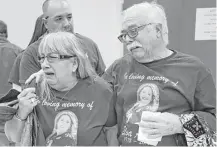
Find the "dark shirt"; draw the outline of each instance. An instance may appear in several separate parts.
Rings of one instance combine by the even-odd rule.
[[[192,111],[205,120],[202,121],[207,123],[212,131],[216,133],[216,119],[215,115],[216,111],[216,91],[213,79],[209,69],[205,67],[205,66],[198,58],[175,51],[172,55],[166,58],[147,63],[142,64],[138,62],[129,54],[117,60],[108,68],[103,77],[112,85],[116,95],[116,110],[119,129],[119,140],[121,145],[126,146],[128,145],[133,146],[141,145],[142,146],[147,146],[146,142],[140,142],[138,139],[138,132],[139,126],[134,122],[140,122],[141,116],[142,115],[134,113],[134,109],[132,109],[132,114],[128,113],[129,108],[132,108],[132,105],[138,103],[138,96],[142,87],[148,86],[152,91],[153,104],[147,109],[144,105],[142,111],[167,112],[179,115],[192,112]],[[180,134],[175,134],[171,135],[163,136],[161,141],[158,142],[157,146],[180,146],[182,141],[181,136],[179,139]]]
[[[8,82],[9,75],[14,62],[17,56],[22,50],[22,49],[15,45],[11,43],[5,38],[0,36],[0,97],[1,97],[7,93],[11,88],[11,86]],[[7,140],[5,135],[4,134],[4,122],[0,122],[0,145],[5,145],[5,146],[9,145],[9,141]]]
[[[22,50],[22,49],[15,45],[9,42],[6,38],[0,37],[0,97],[7,93],[11,87],[11,86],[8,82],[8,80],[10,72],[15,60],[18,55]]]
[[[21,59],[22,59],[23,52],[22,52],[17,56],[16,60],[15,60],[9,76],[8,82],[12,84],[13,83],[21,86],[21,84],[19,82],[19,75],[20,71],[19,73]]]

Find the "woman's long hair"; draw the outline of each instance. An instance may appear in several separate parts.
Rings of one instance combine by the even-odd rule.
[[[76,71],[76,76],[78,80],[80,79],[84,79],[89,77],[92,80],[98,76],[95,71],[91,65],[87,55],[82,48],[82,46],[79,41],[77,37],[73,34],[68,32],[53,32],[55,33],[50,33],[45,36],[42,40],[39,46],[39,55],[45,54],[53,52],[57,52],[61,54],[68,55],[75,55],[77,59],[78,65],[78,67]],[[46,99],[50,99],[52,95],[51,94],[50,88],[45,78],[44,78],[41,83],[41,87],[40,90],[41,95],[40,96],[45,98]]]

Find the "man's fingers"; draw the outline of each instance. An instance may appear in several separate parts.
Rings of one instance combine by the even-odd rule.
[[[35,72],[34,74],[31,75],[25,82],[25,84],[29,84],[36,76]]]
[[[138,124],[140,126],[138,127],[147,128],[158,128],[159,124],[158,126],[158,123],[152,122],[147,122],[143,121]]]
[[[159,133],[158,134],[154,134],[152,135],[150,134],[146,137],[149,139],[158,139],[160,142],[161,138],[159,138],[163,136]]]
[[[31,87],[33,88],[27,88],[22,91],[17,97],[19,99],[26,96],[28,93],[35,93],[35,88]]]
[[[36,79],[36,83],[39,83],[41,80],[44,73],[42,69],[38,72],[37,71]]]
[[[153,135],[161,134],[160,133],[158,129],[142,129],[142,132],[146,134]]]
[[[146,115],[148,116],[144,115],[143,115],[141,119],[143,120],[141,121],[145,121],[156,122],[162,122],[163,120],[161,116],[159,115],[161,114],[154,114],[153,112],[153,115]]]

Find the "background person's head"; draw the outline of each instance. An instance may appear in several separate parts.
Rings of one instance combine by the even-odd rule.
[[[86,54],[84,53],[80,43],[76,36],[74,34],[67,32],[53,32],[55,33],[50,33],[44,36],[39,46],[39,50],[40,60],[41,66],[45,74],[45,78],[47,83],[53,88],[57,90],[60,90],[66,88],[71,85],[76,81],[82,79],[89,77],[92,79],[96,76],[96,74],[90,63],[88,58]]]
[[[31,39],[28,45],[28,46],[35,42],[36,41],[43,35],[45,34],[47,30],[45,26],[44,27],[43,19],[43,15],[40,15],[37,19],[35,23],[35,26],[33,34]]]
[[[70,4],[69,1],[65,0],[46,0],[43,4],[42,8],[44,17],[44,22],[45,26],[49,32],[63,31],[70,32],[74,33],[73,22],[72,13],[72,9]]]
[[[1,20],[0,21],[0,37],[2,37],[7,38],[8,36],[7,26],[5,22]]]
[[[138,61],[148,54],[151,54],[153,50],[158,50],[162,48],[165,48],[168,43],[168,31],[166,15],[162,6],[153,2],[151,3],[147,2],[143,2],[145,3],[136,4],[131,7],[127,9],[123,12],[122,34],[118,38],[124,43],[125,43],[127,48]]]

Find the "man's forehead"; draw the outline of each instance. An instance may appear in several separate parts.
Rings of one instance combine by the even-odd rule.
[[[72,14],[71,6],[65,1],[60,2],[56,1],[58,2],[53,1],[55,2],[51,2],[49,5],[45,14],[45,16],[54,17],[58,15]]]
[[[131,20],[127,20],[129,21],[124,21],[122,24],[122,31],[120,32],[126,32],[127,30],[135,28],[141,25],[139,22],[140,21]]]

